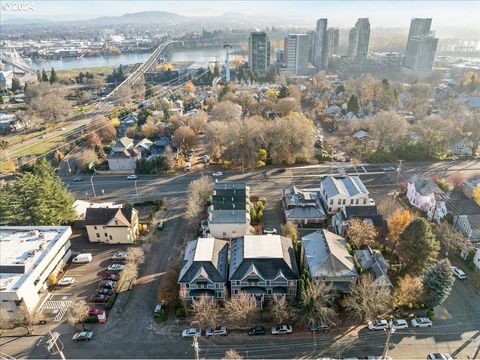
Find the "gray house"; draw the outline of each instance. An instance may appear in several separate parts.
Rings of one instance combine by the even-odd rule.
[[[346,246],[346,240],[340,236],[324,229],[321,229],[302,237],[302,257],[303,267],[308,270],[313,281],[320,282],[324,282],[331,285],[340,292],[345,293],[349,293],[351,284],[356,281],[358,275],[355,267],[353,258],[348,252]]]
[[[480,243],[480,206],[472,199],[467,196],[464,192],[465,191],[455,190],[446,194],[447,197],[446,204],[447,211],[453,216],[453,225],[456,230],[464,234],[468,239],[474,243]]]
[[[334,214],[347,206],[357,206],[374,205],[374,201],[369,196],[369,192],[361,180],[358,176],[340,176],[336,177],[330,176],[325,176],[320,183],[320,192],[321,200],[325,210],[329,214]]]
[[[179,276],[178,282],[180,286],[180,293],[183,298],[187,300],[192,301],[204,295],[220,301],[224,300],[226,292],[227,273],[228,261],[228,242],[211,237],[190,241],[187,245],[184,257],[184,263]]]
[[[243,237],[232,239],[231,243],[230,266],[229,280],[231,285],[231,295],[234,296],[246,291],[250,294],[262,304],[266,299],[270,298],[274,294],[280,294],[292,300],[296,295],[299,274],[291,239],[277,235],[247,235]]]
[[[390,288],[393,286],[388,276],[387,272],[389,267],[389,263],[385,259],[380,251],[371,249],[369,246],[365,249],[361,250],[355,250],[355,257],[363,271],[365,271],[372,275],[374,282],[374,286],[379,287],[386,287]]]
[[[321,204],[319,193],[319,189],[300,189],[295,186],[290,186],[283,190],[283,210],[286,221],[290,221],[299,227],[320,227],[321,224],[325,223],[327,216]]]

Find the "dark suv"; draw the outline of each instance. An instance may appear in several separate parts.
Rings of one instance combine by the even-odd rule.
[[[320,324],[310,323],[308,327],[309,331],[314,332],[329,332],[329,326],[324,324]]]
[[[266,331],[264,327],[262,326],[255,326],[248,331],[248,335],[252,336],[261,335],[265,335],[266,333]]]

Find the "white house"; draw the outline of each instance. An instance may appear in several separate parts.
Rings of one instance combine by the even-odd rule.
[[[471,140],[466,138],[462,138],[452,144],[451,149],[451,151],[453,155],[462,156],[471,156],[472,154],[472,150],[473,144]]]
[[[13,72],[11,71],[0,71],[0,90],[4,90],[9,89],[12,87],[13,76]]]
[[[414,174],[409,180],[407,186],[407,191],[406,195],[411,205],[425,212],[429,220],[438,222],[447,214],[447,210],[445,202],[446,197],[443,191],[430,178],[420,175]]]
[[[341,176],[339,177],[327,176],[320,181],[320,194],[323,206],[328,214],[334,214],[347,206],[357,206],[374,205],[374,200],[369,198],[369,192],[358,176]]]
[[[15,314],[22,302],[30,313],[35,310],[48,287],[48,278],[50,274],[57,274],[69,259],[71,255],[70,242],[69,238],[72,232],[70,226],[6,226],[0,228],[0,306]]]
[[[116,244],[120,243],[127,244],[132,244],[137,238],[138,232],[138,211],[132,207],[112,208],[93,208],[91,207],[86,209],[85,224],[90,242],[99,242],[111,244]]]

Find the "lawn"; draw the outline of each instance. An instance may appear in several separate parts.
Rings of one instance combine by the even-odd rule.
[[[81,72],[85,73],[88,72],[102,77],[112,73],[114,67],[117,67],[115,66],[106,66],[102,67],[93,67],[81,68],[65,70],[60,70],[56,71],[58,76],[60,79],[64,79],[75,78]]]

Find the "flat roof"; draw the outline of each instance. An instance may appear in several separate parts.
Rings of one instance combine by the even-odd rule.
[[[16,290],[31,273],[32,270],[37,267],[44,257],[60,239],[68,239],[71,233],[70,226],[41,226],[37,227],[33,226],[19,227],[9,226],[7,227],[0,227],[0,266],[1,270],[0,277],[0,291],[5,291]]]
[[[283,254],[281,237],[278,235],[244,235],[244,258],[247,259],[270,258],[283,258]]]
[[[242,210],[212,210],[210,213],[211,217],[210,218],[210,223],[244,223],[248,221],[248,212],[244,209]]]
[[[211,237],[209,238],[198,238],[195,251],[194,260],[195,261],[210,261],[212,260],[213,248],[214,248],[215,238]]]

